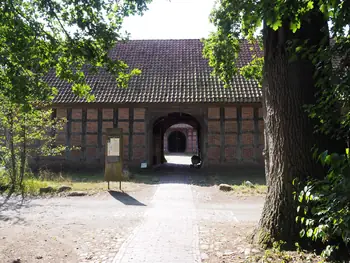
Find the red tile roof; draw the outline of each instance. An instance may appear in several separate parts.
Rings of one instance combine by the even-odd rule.
[[[133,40],[118,45],[110,51],[111,57],[125,61],[132,68],[138,68],[142,70],[142,74],[131,79],[128,88],[121,88],[116,86],[115,79],[105,71],[100,71],[97,75],[87,76],[87,82],[91,87],[96,99],[93,103],[181,103],[226,102],[230,103],[239,102],[260,102],[261,96],[261,90],[254,81],[246,80],[241,75],[234,76],[232,87],[224,88],[223,83],[216,77],[211,75],[212,70],[209,66],[207,60],[203,58],[202,51],[203,45],[199,39],[190,39],[186,40]],[[59,91],[53,103],[81,103],[86,101],[72,94],[70,85],[58,79],[52,74],[48,76],[48,83],[57,87]],[[244,65],[251,61],[253,54],[263,55],[255,46],[251,51],[251,45],[244,40],[241,45],[241,51],[238,60],[238,65]]]

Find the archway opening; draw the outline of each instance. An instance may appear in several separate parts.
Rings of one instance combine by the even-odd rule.
[[[195,117],[185,113],[175,112],[159,118],[153,123],[152,146],[153,165],[168,164],[191,165],[191,157],[194,155],[201,155],[201,140],[200,133],[201,125]]]
[[[172,131],[168,136],[168,149],[169,153],[185,153],[186,149],[187,143],[186,135],[181,131],[179,131],[175,130],[177,131]]]

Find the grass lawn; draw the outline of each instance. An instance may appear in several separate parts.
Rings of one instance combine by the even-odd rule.
[[[198,170],[190,174],[190,182],[195,185],[208,186],[208,187],[223,184],[231,185],[232,191],[227,193],[240,196],[265,195],[267,188],[265,182],[265,176],[262,168],[242,167],[228,168],[222,167],[214,170]],[[39,195],[40,188],[50,186],[57,190],[61,186],[70,186],[73,191],[86,191],[91,193],[108,190],[107,182],[104,181],[104,176],[103,171],[99,172],[69,173],[55,173],[48,171],[41,171],[38,175],[25,179],[25,193],[31,195]],[[159,182],[159,178],[163,173],[159,171],[141,171],[143,172],[133,173],[133,178],[122,181],[122,190],[128,190],[137,189],[143,184],[155,184]],[[119,190],[119,182],[110,182],[110,188],[114,190]],[[0,173],[0,186],[9,183],[3,180]]]
[[[264,170],[262,167],[218,167],[217,169],[209,170],[205,176],[203,175],[198,176],[194,175],[192,177],[192,184],[204,186],[218,186],[221,184],[227,184],[232,187],[232,191],[228,192],[230,194],[242,196],[265,195],[267,190],[266,181]]]
[[[41,171],[38,176],[24,179],[25,193],[29,195],[39,195],[40,191],[40,188],[51,186],[56,190],[61,186],[70,186],[72,189],[72,191],[86,191],[92,193],[106,190],[108,189],[108,185],[106,181],[104,181],[104,176],[103,172],[87,173],[55,173],[47,171]],[[138,175],[131,179],[127,179],[122,182],[122,190],[134,190],[140,187],[140,184],[151,184],[155,182],[154,177],[150,175]],[[110,189],[117,190],[119,189],[119,182],[110,182]],[[8,182],[5,180],[0,178],[0,185],[6,185]]]
[[[213,180],[217,185],[222,184],[227,184],[231,185],[233,190],[229,192],[231,194],[244,196],[259,195],[265,195],[267,190],[265,174],[263,168],[248,167],[243,167],[241,168],[237,168],[233,170],[220,171],[211,175],[211,180]]]

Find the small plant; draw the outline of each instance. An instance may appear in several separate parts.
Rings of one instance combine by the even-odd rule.
[[[47,187],[48,185],[47,183],[34,178],[27,178],[29,179],[25,179],[23,183],[23,190],[25,194],[34,195],[35,195],[39,194],[40,188]]]
[[[279,252],[281,251],[281,247],[286,244],[286,242],[281,240],[279,241],[274,241],[273,243],[273,247],[272,245],[273,250]]]
[[[350,240],[350,196],[349,192],[350,186],[350,166],[349,149],[346,149],[346,153],[341,155],[334,153],[330,154],[326,151],[319,155],[318,159],[325,167],[329,167],[328,173],[324,180],[317,181],[313,180],[309,181],[296,196],[299,205],[297,208],[298,214],[296,222],[301,224],[303,228],[300,232],[301,239],[305,237],[315,242],[320,242],[325,245],[321,256],[328,257],[335,255],[335,252],[341,248],[347,248]]]

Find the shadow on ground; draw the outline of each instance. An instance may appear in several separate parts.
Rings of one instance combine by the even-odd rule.
[[[23,208],[28,208],[31,206],[36,206],[38,205],[31,204],[30,200],[17,196],[13,196],[9,199],[3,196],[0,196],[0,221],[11,221],[13,225],[14,224],[24,224],[25,222],[22,216],[21,215],[21,211],[19,211]]]
[[[115,191],[111,190],[108,191],[112,197],[125,205],[136,206],[146,206],[146,205],[138,201],[138,200],[124,192]]]
[[[245,181],[249,181],[254,184],[265,185],[266,181],[265,175],[263,167],[258,165],[222,166],[217,166],[210,168],[192,168],[188,165],[172,164],[167,163],[151,169],[135,171],[133,173],[134,177],[132,180],[138,183],[152,184],[159,183],[188,183],[200,186],[212,186],[221,184],[240,185]]]
[[[260,165],[256,165],[252,164],[248,165],[220,165],[212,166],[209,168],[191,168],[189,164],[182,164],[167,163],[150,168],[144,169],[136,168],[130,170],[130,177],[128,181],[141,184],[153,184],[176,183],[182,184],[187,183],[204,187],[217,185],[221,184],[240,185],[245,181],[249,181],[254,184],[262,185],[266,184],[264,171],[264,167]],[[61,173],[56,174],[54,172],[49,179],[60,178],[60,176],[68,179],[74,182],[95,183],[104,182],[104,172],[101,170],[97,171],[68,173],[67,174]]]

